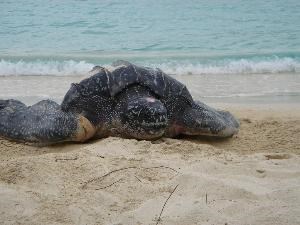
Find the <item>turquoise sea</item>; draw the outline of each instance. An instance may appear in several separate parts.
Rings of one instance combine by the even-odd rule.
[[[269,94],[282,95],[300,96],[300,0],[209,0],[129,0],[125,1],[117,0],[88,0],[84,1],[58,0],[45,1],[41,0],[26,0],[22,1],[2,0],[0,6],[0,76],[46,75],[57,76],[83,75],[95,65],[107,65],[118,59],[128,60],[143,65],[159,67],[169,74],[176,76],[186,76],[183,81],[190,76],[199,76],[201,80],[195,82],[210,80],[212,87],[214,81],[218,80],[219,86],[216,91],[222,87],[222,80],[226,83],[231,79],[235,86],[226,85],[224,96],[249,94],[256,96],[266,92],[264,85],[244,94],[243,89],[239,94],[236,85],[247,86],[247,80],[251,81],[250,85],[256,85],[252,78],[254,74],[261,83],[265,79]],[[201,87],[200,82],[196,89]]]

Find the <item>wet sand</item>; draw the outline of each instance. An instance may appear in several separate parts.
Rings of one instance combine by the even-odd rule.
[[[195,100],[199,100],[205,103],[218,103],[261,104],[275,104],[288,103],[299,104],[300,94],[299,95],[300,85],[300,76],[297,74],[286,73],[284,74],[226,74],[180,75],[172,76],[176,79],[185,84]],[[7,99],[11,98],[20,100],[26,104],[31,105],[37,102],[48,98],[60,103],[70,87],[71,83],[78,82],[88,76],[71,76],[52,76],[54,75],[32,76],[27,75],[25,76],[0,76],[0,99]]]
[[[300,224],[300,107],[296,105],[285,105],[215,104],[214,106],[229,109],[240,119],[241,125],[239,134],[230,139],[194,138],[170,139],[166,138],[151,142],[124,139],[112,137],[83,144],[71,144],[48,147],[33,147],[0,139],[0,219],[2,224],[156,224],[160,217],[159,224],[181,225],[200,224],[255,224],[259,225],[280,224]]]

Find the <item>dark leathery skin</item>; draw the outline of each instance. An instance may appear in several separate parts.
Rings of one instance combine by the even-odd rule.
[[[0,100],[0,136],[15,140],[27,142],[48,144],[61,142],[71,140],[77,130],[77,118],[75,115],[61,111],[60,106],[56,103],[50,100],[43,100],[31,106],[27,106],[19,101],[15,100]]]

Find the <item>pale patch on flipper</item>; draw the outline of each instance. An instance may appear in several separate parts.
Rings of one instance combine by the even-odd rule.
[[[91,123],[88,119],[83,116],[79,116],[78,122],[78,126],[76,134],[73,140],[72,141],[80,142],[84,142],[88,140],[93,137],[96,132],[96,129]]]

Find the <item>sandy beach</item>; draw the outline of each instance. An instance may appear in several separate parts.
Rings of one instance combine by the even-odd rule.
[[[271,106],[261,105],[231,105],[221,106],[230,110],[239,118],[241,125],[239,134],[230,139],[222,140],[203,138],[162,139],[150,142],[124,139],[112,137],[83,144],[70,144],[47,147],[33,147],[0,139],[0,224],[81,224],[172,224],[184,225],[199,224],[238,224],[243,225],[300,224],[300,107],[296,105],[275,105]]]
[[[68,143],[49,146],[34,146],[7,140],[0,137],[0,225],[300,225],[300,28],[299,20],[300,0],[253,1],[189,1],[171,0],[157,1],[121,0],[49,1],[28,0],[24,1],[0,1],[1,22],[0,27],[0,121],[0,134],[32,141],[64,140],[76,133],[77,140],[91,133],[89,125],[81,116],[85,117],[97,126],[104,121],[103,117],[115,125],[114,129],[121,132],[118,116],[120,111],[122,123],[138,117],[138,122],[150,129],[155,118],[155,127],[163,127],[165,107],[169,118],[173,118],[172,113],[184,114],[181,119],[192,129],[190,117],[199,113],[183,111],[184,105],[191,100],[184,87],[178,88],[178,83],[161,76],[161,71],[150,70],[146,73],[136,67],[105,74],[77,85],[81,80],[96,74],[90,71],[97,65],[112,70],[117,60],[125,60],[137,66],[157,68],[185,85],[195,101],[200,101],[214,108],[230,111],[240,122],[240,132],[231,138],[192,137],[164,138],[153,141],[142,141],[112,137],[90,141],[86,143]],[[29,106],[48,99],[62,105],[61,109],[53,102],[45,101],[29,109],[19,105],[19,113],[14,114],[10,108],[3,109],[7,99],[17,100]],[[205,121],[194,119],[196,126],[201,122],[201,128],[211,128],[211,114],[206,114]],[[232,134],[228,128],[231,119],[224,118],[226,127],[222,135]],[[175,123],[174,130],[179,132],[182,128]],[[82,126],[75,128],[79,117]],[[131,130],[141,131],[134,124]],[[33,137],[30,131],[37,131]]]

